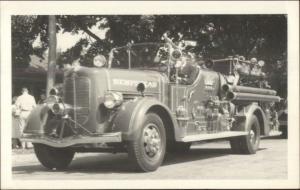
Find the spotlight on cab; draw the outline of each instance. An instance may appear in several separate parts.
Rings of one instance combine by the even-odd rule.
[[[106,56],[104,56],[100,54],[98,55],[96,55],[93,60],[93,62],[94,66],[100,68],[105,66],[107,62],[107,61],[105,57]]]

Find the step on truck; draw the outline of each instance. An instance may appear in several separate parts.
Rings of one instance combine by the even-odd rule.
[[[92,67],[75,66],[65,72],[63,83],[59,87],[51,89],[46,102],[36,107],[29,117],[21,140],[33,143],[35,154],[42,165],[50,169],[66,169],[71,162],[76,152],[128,152],[133,168],[144,172],[155,171],[162,163],[166,153],[180,153],[187,152],[193,142],[216,139],[227,139],[230,143],[233,152],[239,154],[255,154],[259,147],[260,137],[278,132],[278,122],[272,106],[280,100],[275,91],[256,84],[247,85],[246,81],[263,81],[260,76],[244,75],[238,72],[237,65],[247,61],[229,57],[217,60],[207,60],[203,63],[196,58],[192,51],[195,45],[194,41],[187,41],[183,44],[173,42],[164,34],[164,43],[147,43],[127,44],[126,46],[113,48],[107,58],[102,59],[104,67],[99,63]],[[193,65],[194,77],[189,83],[184,82],[184,76],[179,77],[177,64],[188,62]]]

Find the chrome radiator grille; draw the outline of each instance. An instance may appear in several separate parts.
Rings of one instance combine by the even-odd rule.
[[[64,102],[71,105],[75,108],[73,113],[71,113],[71,115],[75,121],[79,123],[79,124],[83,124],[87,121],[89,113],[90,97],[90,81],[88,78],[84,77],[69,77],[71,78],[66,78],[64,84]]]

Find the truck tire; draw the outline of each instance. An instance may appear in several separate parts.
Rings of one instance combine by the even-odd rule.
[[[233,152],[239,154],[255,154],[258,148],[259,148],[260,138],[260,125],[258,120],[256,116],[254,115],[252,115],[249,122],[247,127],[248,135],[239,137],[237,137],[230,139],[230,144]]]
[[[185,153],[189,151],[191,146],[191,143],[187,143],[181,142],[170,141],[167,145],[167,152],[172,153]]]
[[[129,141],[128,148],[129,157],[133,162],[137,170],[145,172],[155,171],[161,164],[164,158],[166,149],[166,138],[165,129],[163,123],[161,119],[157,114],[153,113],[149,113],[145,115],[145,119],[141,127],[137,132],[138,134],[134,135],[136,139]]]
[[[49,169],[53,169],[62,170],[68,167],[68,166],[71,162],[74,156],[75,152],[67,148],[59,148],[51,147],[47,145],[36,143],[35,142],[34,147],[35,155],[43,166]]]

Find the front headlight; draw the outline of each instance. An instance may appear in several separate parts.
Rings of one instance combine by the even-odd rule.
[[[107,92],[104,96],[104,104],[106,108],[111,109],[115,107],[120,105],[121,104],[123,100],[123,96],[122,93],[118,92]]]
[[[52,105],[51,109],[54,114],[59,115],[57,114],[63,115],[65,111],[65,107],[63,103],[56,103]]]
[[[54,95],[50,95],[46,100],[47,101],[45,101],[48,107],[53,113],[57,115],[58,114],[63,114],[65,111],[65,106],[61,101],[59,97]]]

